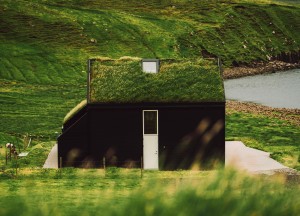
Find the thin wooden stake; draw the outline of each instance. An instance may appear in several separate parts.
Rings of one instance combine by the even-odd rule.
[[[11,150],[12,146],[10,144],[9,153],[9,158],[11,162]]]
[[[60,162],[59,160],[60,166],[61,169],[62,167],[62,157],[60,157]]]
[[[103,159],[103,165],[104,173],[104,177],[106,177],[106,160],[104,156]]]
[[[6,151],[5,149],[5,153],[6,157],[5,155],[6,162],[6,166],[7,164],[8,159],[7,148],[5,146]]]
[[[62,157],[60,157],[59,166],[60,174],[60,178],[62,175]]]
[[[105,171],[106,167],[106,161],[104,156],[103,158],[103,168]]]
[[[143,157],[141,157],[141,178],[143,178]]]

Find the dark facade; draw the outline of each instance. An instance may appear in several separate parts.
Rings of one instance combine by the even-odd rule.
[[[58,139],[58,157],[62,159],[62,166],[89,167],[102,167],[102,158],[105,157],[107,166],[133,167],[140,167],[143,154],[143,110],[158,110],[158,130],[159,170],[190,169],[196,165],[201,168],[206,168],[210,166],[212,162],[218,161],[224,164],[225,156],[225,102],[204,102],[196,104],[164,104],[160,103],[138,104],[88,104],[69,120],[64,125],[62,134]]]

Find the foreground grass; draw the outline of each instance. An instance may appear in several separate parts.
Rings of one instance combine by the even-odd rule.
[[[227,110],[226,121],[226,140],[239,140],[245,143],[247,146],[266,151],[271,153],[271,157],[283,164],[287,166],[295,169],[300,170],[300,147],[299,143],[300,137],[300,130],[299,126],[293,125],[286,121],[277,119],[278,118],[272,118],[265,115],[260,115],[235,111],[236,110]]]
[[[276,181],[268,179],[250,177],[233,171],[223,170],[206,172],[190,171],[164,172],[146,172],[141,180],[139,170],[129,170],[110,168],[107,172],[105,177],[103,170],[88,170],[64,169],[61,176],[56,170],[23,170],[17,179],[11,179],[8,173],[0,174],[1,182],[0,215],[111,215],[200,215],[204,214],[215,215],[297,215],[300,209],[299,186],[292,186],[286,187],[282,181]]]

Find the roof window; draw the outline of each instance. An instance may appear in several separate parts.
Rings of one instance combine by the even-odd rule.
[[[158,73],[159,69],[159,59],[143,59],[142,62],[142,68],[143,72],[150,73]]]

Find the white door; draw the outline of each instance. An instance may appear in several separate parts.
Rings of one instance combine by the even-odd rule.
[[[143,159],[144,169],[147,169],[158,170],[158,118],[158,111],[156,110],[144,110],[143,113]]]

